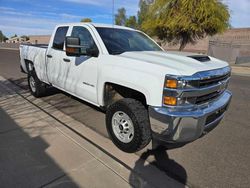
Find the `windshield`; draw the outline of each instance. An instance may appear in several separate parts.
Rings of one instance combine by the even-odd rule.
[[[134,51],[162,51],[162,49],[152,41],[152,40],[142,33],[137,31],[113,28],[108,28],[98,27],[96,28],[104,43],[109,53],[113,55],[120,54],[125,52]]]

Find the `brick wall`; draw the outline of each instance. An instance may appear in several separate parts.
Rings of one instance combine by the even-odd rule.
[[[230,29],[223,33],[224,34],[219,34],[212,37],[206,37],[205,39],[201,40],[199,40],[196,44],[192,45],[193,44],[188,44],[184,50],[184,51],[188,51],[200,53],[207,53],[209,48],[209,41],[215,41],[225,43],[232,43],[232,45],[249,45],[250,43],[250,28],[239,28],[235,29]],[[177,50],[179,49],[179,45],[174,46],[168,45],[170,44],[167,44],[163,45],[163,48],[167,50]],[[248,49],[246,51],[242,50],[241,53],[243,55],[247,55],[250,53]]]
[[[250,58],[250,28],[240,28],[238,29],[231,29],[220,35],[217,35],[211,38],[210,39],[209,45],[208,54],[209,55],[225,60],[231,64],[238,63],[248,63]]]
[[[30,37],[29,35],[29,40],[27,42],[34,44],[49,44],[50,36],[51,35],[31,35]]]
[[[250,28],[238,28],[236,29],[232,29],[228,30],[222,34],[218,35],[215,35],[215,36],[211,38],[211,40],[216,41],[230,42],[240,44],[249,44],[250,40]]]
[[[193,44],[187,44],[187,45],[183,51],[193,52],[197,53],[201,53],[206,54],[208,49],[209,43],[209,38],[207,37],[202,40],[197,41],[197,43]],[[165,50],[177,50],[179,49],[179,45],[175,45],[165,44],[162,46]]]

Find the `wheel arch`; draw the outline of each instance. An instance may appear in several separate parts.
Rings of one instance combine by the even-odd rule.
[[[101,94],[102,98],[102,106],[106,108],[108,106],[121,99],[126,98],[130,98],[135,99],[139,101],[146,107],[148,106],[148,98],[145,92],[139,90],[134,88],[122,85],[117,83],[111,82],[105,82],[103,85],[103,93]]]
[[[34,63],[31,61],[27,59],[24,59],[25,65],[25,67],[27,74],[31,74],[33,70],[34,72],[35,70]]]

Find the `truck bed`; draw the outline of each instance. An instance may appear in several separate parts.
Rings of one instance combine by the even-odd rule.
[[[30,46],[42,48],[48,48],[48,44],[33,44],[25,43],[20,45],[25,46]]]
[[[20,47],[20,56],[21,64],[23,71],[27,73],[27,62],[32,62],[35,68],[37,75],[40,80],[47,81],[46,70],[46,55],[48,47],[48,45],[46,44],[21,44]]]

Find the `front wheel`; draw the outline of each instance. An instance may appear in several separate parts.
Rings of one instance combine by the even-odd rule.
[[[151,140],[151,132],[147,109],[138,101],[133,99],[126,98],[119,101],[113,104],[107,109],[106,118],[106,126],[110,137],[115,145],[120,149],[125,152],[129,153],[133,153],[138,151],[145,147]]]

